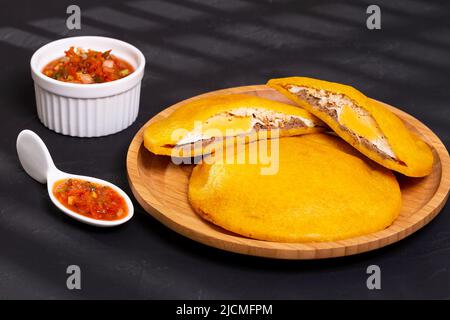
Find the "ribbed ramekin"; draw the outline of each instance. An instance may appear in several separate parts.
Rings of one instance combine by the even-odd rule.
[[[34,82],[38,117],[43,124],[50,129],[66,135],[81,137],[96,137],[116,133],[126,128],[132,124],[138,115],[140,95],[140,89],[145,67],[145,59],[143,54],[135,47],[125,42],[107,37],[86,36],[61,39],[45,45],[36,51],[31,58],[31,71]],[[131,64],[135,70],[128,76],[121,79],[105,83],[95,84],[80,84],[58,81],[44,75],[42,71],[46,64],[64,55],[64,51],[72,46],[101,51],[112,50],[113,54]]]

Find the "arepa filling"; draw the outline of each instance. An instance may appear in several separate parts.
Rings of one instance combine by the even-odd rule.
[[[389,144],[387,139],[370,113],[360,106],[353,100],[343,94],[330,92],[326,90],[294,85],[286,85],[285,88],[291,93],[308,102],[311,106],[319,111],[327,114],[338,123],[340,128],[348,133],[362,145],[377,153],[382,157],[386,159],[390,159],[404,165],[404,162],[398,159]]]
[[[208,119],[202,126],[201,130],[193,130],[189,132],[172,147],[183,147],[189,144],[193,145],[195,143],[202,141],[202,146],[204,147],[212,143],[217,139],[221,139],[227,136],[232,136],[243,135],[262,130],[278,129],[283,130],[287,130],[297,128],[312,128],[321,125],[316,121],[294,115],[290,115],[265,109],[253,108],[239,108],[225,112],[220,113]],[[213,129],[221,131],[221,136],[212,136],[208,133],[208,129]],[[230,129],[240,134],[229,135]]]

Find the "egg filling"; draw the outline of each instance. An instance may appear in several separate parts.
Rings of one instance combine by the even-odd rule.
[[[338,123],[341,129],[347,132],[358,142],[368,148],[376,152],[384,158],[391,159],[399,163],[403,163],[396,156],[383,133],[374,119],[369,112],[357,105],[354,101],[343,94],[335,93],[321,89],[317,89],[303,86],[287,85],[286,89],[311,105],[315,109],[328,115]]]

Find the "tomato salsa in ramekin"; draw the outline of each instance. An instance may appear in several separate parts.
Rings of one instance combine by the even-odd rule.
[[[48,128],[62,134],[80,137],[97,137],[116,133],[130,126],[136,119],[139,109],[141,83],[145,68],[145,58],[141,51],[132,45],[123,41],[105,37],[87,36],[60,39],[49,43],[37,50],[33,55],[30,62],[32,77],[34,81],[37,112],[40,121]]]
[[[119,58],[111,53],[112,50],[100,51],[89,49],[76,48],[72,46],[65,53],[64,57],[56,59],[50,62],[43,68],[42,73],[49,77],[59,81],[84,84],[104,83],[124,78],[132,73],[135,69],[129,63],[124,60]]]

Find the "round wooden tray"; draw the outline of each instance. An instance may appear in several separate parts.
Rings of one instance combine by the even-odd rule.
[[[194,212],[189,203],[187,195],[189,177],[194,165],[176,165],[172,163],[170,157],[156,156],[145,149],[143,145],[143,132],[146,126],[155,120],[166,117],[177,108],[190,101],[202,97],[228,93],[244,93],[292,104],[290,101],[274,90],[264,85],[256,85],[226,89],[207,93],[178,103],[164,110],[146,123],[139,131],[131,142],[127,156],[127,167],[128,177],[133,194],[145,210],[168,227],[189,238],[213,247],[243,254],[282,259],[316,259],[351,255],[379,248],[398,241],[418,230],[434,218],[442,208],[448,196],[450,184],[450,164],[448,152],[437,136],[421,122],[408,114],[391,106],[387,106],[403,120],[409,128],[419,134],[432,147],[435,159],[432,173],[424,178],[409,178],[398,174],[398,179],[401,186],[403,205],[400,215],[391,226],[384,230],[363,236],[334,242],[304,243],[282,243],[254,240],[229,232],[202,219]]]

